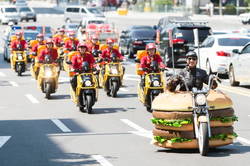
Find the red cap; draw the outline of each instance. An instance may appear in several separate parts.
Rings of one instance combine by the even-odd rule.
[[[77,47],[79,50],[79,47],[85,47],[87,49],[88,48],[86,44],[87,43],[79,43]]]
[[[37,38],[44,38],[44,35],[40,33],[37,35]]]
[[[65,29],[61,28],[60,27],[59,32],[65,32]]]
[[[107,44],[113,44],[114,42],[115,41],[111,38],[107,38],[106,41]]]
[[[97,35],[94,35],[90,38],[93,40],[98,40],[99,39]]]
[[[150,43],[146,45],[146,50],[151,49],[156,49],[156,47],[155,43]]]
[[[52,43],[53,45],[53,40],[50,38],[46,40],[46,44],[51,44]]]
[[[19,31],[14,34],[16,35],[23,35],[23,33]]]

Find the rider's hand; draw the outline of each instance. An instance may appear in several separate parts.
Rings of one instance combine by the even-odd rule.
[[[216,81],[213,81],[211,89],[216,89],[218,85]]]

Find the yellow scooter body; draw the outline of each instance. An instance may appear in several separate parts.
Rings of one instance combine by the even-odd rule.
[[[10,58],[11,64],[11,68],[15,70],[16,63],[19,62],[23,62],[25,65],[26,67],[27,63],[27,56],[25,51],[13,51],[12,57]]]
[[[101,71],[99,75],[99,81],[100,87],[104,88],[105,89],[106,89],[105,85],[108,80],[108,78],[113,77],[118,77],[121,82],[122,85],[122,82],[124,74],[122,64],[119,62],[109,62],[111,63],[107,63],[104,67],[105,71],[104,76],[102,72],[103,70],[102,68]],[[114,71],[116,70],[117,72]]]
[[[96,78],[93,73],[89,72],[90,73],[82,73],[77,75],[77,81],[76,94],[73,90],[71,86],[70,91],[72,101],[76,104],[79,104],[79,95],[80,95],[82,90],[93,89],[95,90],[96,98],[96,102],[98,98],[98,95],[97,82]],[[83,79],[81,79],[85,76],[89,76],[91,79],[92,85],[90,86],[85,86],[83,82]]]
[[[58,72],[59,74],[59,69],[57,65],[53,64],[41,64],[39,71],[38,77],[37,78],[37,82],[38,88],[42,90],[43,94],[44,93],[44,89],[43,86],[46,81],[52,83],[52,89],[51,93],[55,93],[58,87],[58,79],[59,77]]]
[[[165,85],[165,81],[163,77],[163,74],[161,73],[148,73],[150,74],[146,74],[145,79],[145,84],[144,88],[141,87],[139,82],[138,87],[137,93],[138,91],[138,96],[139,100],[144,104],[148,104],[146,102],[146,100],[149,94],[150,89],[151,90],[162,90],[163,92]],[[159,85],[160,86],[152,86],[152,83],[150,77],[152,76],[159,76],[161,81]]]

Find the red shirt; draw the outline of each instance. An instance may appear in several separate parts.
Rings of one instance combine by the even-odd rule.
[[[118,58],[122,60],[123,58],[123,57],[120,52],[116,49],[112,49],[106,48],[106,49],[102,51],[102,52],[101,58],[105,59],[103,58],[108,58],[110,62],[111,56],[113,53],[117,55]]]
[[[72,51],[76,51],[77,47],[79,43],[80,42],[76,39],[72,40],[67,40],[65,43],[64,48],[66,48],[68,50]],[[76,49],[73,49],[74,48]]]
[[[47,47],[46,49],[42,50],[40,55],[38,57],[39,62],[40,61],[44,61],[45,60],[45,56],[48,55],[50,55],[52,59],[51,59],[54,63],[56,61],[58,56],[57,49],[53,48],[49,50]]]
[[[63,41],[64,37],[65,36],[61,37],[63,36],[57,36],[53,38],[54,43],[56,46],[60,46]]]
[[[140,65],[140,68],[146,68],[150,69],[151,61],[150,57],[149,56],[149,55],[142,57]],[[159,62],[158,63],[160,67],[160,68],[164,68],[165,66],[163,63],[161,56],[159,54],[155,54],[153,57],[153,61]]]
[[[73,56],[71,62],[72,62],[72,66],[74,70],[75,69],[81,70],[82,68],[82,63],[84,62],[88,62],[91,69],[94,66],[95,60],[92,54],[88,52],[84,53],[83,57],[80,53],[81,52],[76,52],[76,55]]]
[[[45,45],[45,42],[41,43],[43,44],[38,43],[31,48],[31,49],[33,52],[37,52],[38,51],[38,47],[42,45]]]
[[[22,46],[21,47],[21,50],[19,51],[22,51],[26,49],[27,48],[27,44],[25,40],[15,40],[11,42],[11,46],[12,50],[16,51],[18,49],[18,45]]]
[[[99,50],[100,49],[100,45],[99,44],[95,44],[92,43],[88,44],[88,49],[91,53],[93,50]]]

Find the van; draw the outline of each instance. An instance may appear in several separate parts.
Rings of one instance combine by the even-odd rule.
[[[3,24],[7,24],[11,22],[14,22],[12,23],[16,24],[20,21],[20,17],[16,8],[17,7],[11,6],[2,6],[4,7],[0,7],[0,23]]]
[[[64,14],[64,18],[65,22],[69,22],[67,23],[74,22],[79,22],[79,24],[83,20],[88,17],[105,17],[102,11],[98,8],[94,7],[78,6],[69,6],[65,8]]]

